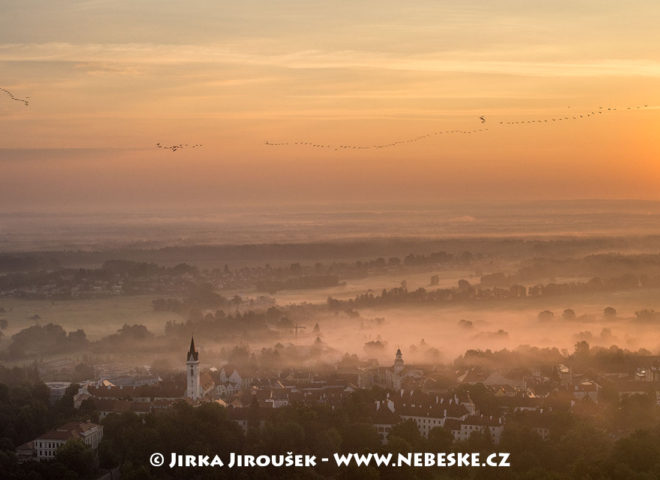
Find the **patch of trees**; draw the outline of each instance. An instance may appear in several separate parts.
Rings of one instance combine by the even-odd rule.
[[[165,267],[150,263],[121,260],[108,260],[99,268],[74,268],[30,269],[0,276],[0,292],[18,297],[39,298],[76,298],[82,296],[98,297],[113,294],[134,294],[157,291],[182,290],[198,281],[199,273],[197,268],[184,263],[171,267]]]
[[[77,414],[73,407],[73,397],[77,392],[80,386],[73,384],[68,387],[63,397],[53,404],[50,403],[50,393],[48,387],[41,381],[35,368],[31,367],[22,368],[18,367],[9,369],[0,365],[0,443],[12,449],[23,443],[32,439],[50,429],[73,418]]]
[[[500,285],[504,282],[527,282],[538,279],[566,276],[571,277],[616,277],[625,278],[630,275],[645,278],[647,282],[657,286],[660,281],[660,254],[631,254],[610,253],[588,255],[581,258],[556,258],[548,257],[525,260],[516,273],[508,275],[499,272],[483,276],[483,280],[493,285]]]
[[[110,352],[144,345],[156,337],[143,325],[131,325],[125,324],[115,333],[94,342],[89,342],[83,329],[67,332],[59,325],[55,324],[37,325],[26,328],[13,335],[7,349],[3,354],[5,358],[14,358],[39,357],[62,353],[70,354],[84,350],[89,350],[99,352]],[[89,378],[90,368],[83,365],[78,365],[73,373],[76,378],[84,379]]]
[[[182,262],[173,267],[166,267],[157,265],[153,263],[142,262],[138,262],[127,260],[108,260],[103,263],[101,270],[116,275],[139,277],[146,277],[158,274],[178,276],[187,274],[192,275],[197,275],[199,270],[195,267]]]
[[[165,326],[165,336],[178,339],[190,336],[194,330],[195,335],[203,335],[210,339],[226,341],[228,337],[242,334],[246,332],[256,335],[273,333],[271,328],[287,328],[293,325],[284,316],[260,311],[252,311],[227,313],[223,310],[218,310],[214,313],[210,312],[205,314],[199,310],[191,310],[188,319],[184,322],[168,321]]]
[[[28,356],[54,354],[75,351],[86,348],[89,344],[85,332],[81,329],[73,331],[67,332],[59,325],[50,323],[45,325],[34,325],[24,329],[13,335],[10,342],[7,353],[10,358],[22,358]]]
[[[237,295],[229,299],[217,293],[213,285],[205,282],[191,287],[185,297],[180,300],[176,298],[159,298],[152,301],[152,306],[155,311],[168,311],[182,314],[186,314],[194,309],[202,310],[207,309],[212,309],[224,307],[236,307],[243,303],[243,299]]]
[[[589,370],[605,372],[634,373],[635,369],[639,367],[647,367],[657,363],[657,357],[653,357],[650,351],[643,349],[632,351],[627,349],[623,349],[615,345],[608,347],[592,346],[586,341],[583,340],[576,343],[574,351],[570,358],[570,365],[573,365],[582,370]]]
[[[486,369],[511,369],[530,368],[533,366],[537,366],[541,367],[545,366],[550,367],[565,361],[566,357],[556,348],[544,348],[529,346],[520,346],[513,350],[505,349],[494,351],[488,349],[484,350],[470,349],[453,361],[453,364],[456,369],[464,369],[476,367],[482,367]]]
[[[136,324],[132,325],[124,324],[117,332],[106,337],[94,343],[93,349],[97,351],[108,352],[113,352],[143,345],[155,337],[144,325]]]
[[[651,285],[633,275],[605,280],[596,277],[586,282],[551,283],[535,285],[528,288],[521,285],[513,285],[508,288],[475,286],[463,279],[458,281],[458,287],[438,289],[430,289],[420,288],[411,291],[406,288],[405,283],[400,287],[385,289],[379,294],[369,291],[346,300],[339,300],[328,296],[327,303],[328,307],[333,310],[343,310],[347,308],[364,308],[402,304],[445,303],[461,303],[478,301],[505,300],[529,297],[543,297],[584,294],[600,292],[633,289]],[[659,276],[657,285],[660,286]],[[568,310],[565,314],[570,315]]]

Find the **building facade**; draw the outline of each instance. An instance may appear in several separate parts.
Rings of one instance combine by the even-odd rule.
[[[48,432],[38,437],[32,442],[34,455],[38,461],[46,461],[54,459],[58,449],[69,440],[79,439],[86,445],[95,450],[98,446],[103,436],[103,426],[88,422],[82,423],[73,422],[64,425],[54,430]]]

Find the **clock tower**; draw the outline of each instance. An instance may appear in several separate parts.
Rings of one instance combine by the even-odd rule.
[[[187,372],[187,382],[186,397],[192,400],[199,400],[201,396],[199,364],[198,352],[195,349],[194,340],[191,336],[190,350],[187,354],[186,366]]]

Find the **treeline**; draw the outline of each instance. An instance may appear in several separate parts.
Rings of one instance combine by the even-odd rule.
[[[88,347],[89,343],[84,330],[80,329],[73,331],[67,332],[59,325],[50,323],[45,325],[33,325],[22,330],[12,336],[6,354],[7,357],[17,359],[32,356],[37,356],[62,353],[67,353],[84,349]]]
[[[480,283],[485,286],[506,286],[518,283],[527,283],[541,279],[557,277],[599,277],[618,278],[622,281],[635,277],[643,284],[655,287],[660,286],[660,254],[634,254],[609,253],[605,254],[593,254],[577,258],[569,258],[543,257],[524,260],[515,273],[508,274],[501,272],[495,272],[483,275]]]
[[[194,309],[202,310],[207,309],[214,309],[224,307],[236,307],[243,303],[243,299],[237,295],[229,299],[216,292],[213,285],[207,282],[191,286],[187,293],[182,299],[174,298],[159,298],[152,301],[152,306],[155,311],[168,311],[186,315],[189,312]]]
[[[73,354],[88,350],[96,352],[115,352],[122,349],[136,346],[154,338],[153,334],[143,325],[124,325],[115,333],[91,343],[82,329],[66,332],[63,327],[57,324],[50,323],[45,325],[34,325],[24,329],[13,335],[6,350],[1,354],[0,358],[11,359],[38,358],[51,355],[62,354]]]
[[[0,276],[0,294],[30,298],[50,298],[65,299],[80,296],[101,296],[123,294],[129,295],[157,291],[182,291],[198,283],[199,272],[196,268],[184,263],[171,267],[160,266],[156,264],[123,260],[109,260],[99,268],[49,268],[29,269]]]
[[[165,292],[185,295],[189,289],[203,289],[207,284],[218,290],[255,288],[260,291],[275,292],[286,289],[303,289],[322,288],[339,285],[341,278],[355,278],[409,268],[444,268],[459,266],[466,267],[482,255],[466,252],[455,254],[440,251],[427,254],[410,254],[400,257],[381,257],[351,262],[335,262],[307,264],[295,263],[285,266],[266,265],[215,268],[201,271],[196,267],[182,262],[170,268],[153,263],[119,259],[106,260],[100,268],[58,268],[54,263],[53,268],[29,269],[0,276],[0,295],[30,298],[52,298],[61,299],[115,295],[132,295],[144,293]],[[188,308],[171,301],[157,299],[156,309],[175,310]],[[217,302],[206,306],[210,308],[222,305]],[[39,257],[27,257],[36,262]],[[199,303],[191,307],[202,307]]]
[[[322,288],[339,285],[341,279],[354,278],[361,278],[371,275],[381,274],[405,269],[465,267],[469,266],[473,261],[483,256],[469,252],[455,254],[441,251],[427,254],[410,254],[403,256],[380,257],[363,259],[352,261],[319,262],[308,264],[297,262],[286,265],[273,266],[269,264],[230,268],[227,264],[222,268],[215,268],[208,273],[208,277],[221,289],[256,287],[258,291],[274,293],[280,290]]]
[[[168,321],[165,325],[165,336],[156,336],[143,325],[133,325],[125,324],[114,333],[92,342],[88,340],[85,331],[81,329],[67,332],[58,324],[35,325],[25,328],[12,336],[6,349],[0,353],[0,358],[13,359],[34,358],[62,353],[71,354],[87,351],[99,353],[118,352],[129,349],[150,349],[155,350],[166,347],[170,343],[188,337],[193,333],[224,342],[231,338],[249,334],[250,338],[277,339],[280,331],[292,332],[295,327],[291,314],[296,318],[305,316],[308,311],[305,306],[283,308],[271,307],[265,310],[254,310],[238,311],[227,313],[222,309],[204,313],[201,309],[191,308],[182,322]]]
[[[415,238],[377,238],[300,243],[279,243],[183,246],[158,248],[127,248],[91,251],[59,251],[12,254],[6,256],[41,257],[49,261],[54,261],[64,266],[75,265],[99,265],[108,260],[120,258],[136,262],[163,264],[173,264],[185,259],[193,264],[238,266],[271,263],[312,262],[331,258],[360,259],[378,257],[403,257],[410,252],[426,253],[444,251],[456,254],[465,251],[491,256],[514,259],[536,257],[568,257],[575,258],[596,252],[609,251],[657,251],[658,236],[602,237],[578,237],[547,239],[514,238],[510,237],[498,238],[492,237],[481,237],[433,239]]]
[[[225,341],[231,337],[248,333],[254,338],[263,335],[270,337],[274,337],[274,330],[281,329],[292,329],[294,324],[283,309],[272,307],[264,311],[256,311],[250,310],[243,312],[237,311],[233,313],[227,313],[223,310],[205,313],[198,310],[192,310],[185,322],[168,321],[165,326],[165,336],[171,338],[184,338],[190,335],[194,331],[196,335],[201,335],[212,340]]]
[[[651,279],[632,275],[623,276],[609,279],[593,278],[585,282],[550,283],[527,286],[516,284],[506,288],[472,285],[465,280],[459,280],[458,287],[428,290],[424,288],[409,291],[406,286],[384,289],[379,295],[371,291],[342,301],[328,296],[327,303],[328,307],[333,310],[376,307],[405,304],[463,303],[476,301],[503,300],[531,297],[545,297],[565,295],[575,295],[653,287],[660,287],[660,277]]]
[[[543,348],[531,346],[520,346],[512,350],[506,349],[493,351],[489,349],[484,350],[470,349],[454,360],[453,365],[455,369],[465,369],[469,368],[480,367],[492,370],[501,369],[526,369],[536,367],[553,367],[560,363],[567,361],[567,357],[555,347],[551,348]]]
[[[500,370],[522,371],[537,368],[547,372],[547,368],[554,369],[558,364],[563,364],[582,372],[591,372],[595,375],[599,372],[634,374],[637,368],[647,368],[651,366],[660,366],[660,357],[653,356],[651,352],[642,348],[635,351],[612,345],[607,347],[597,346],[591,346],[586,340],[576,342],[573,352],[560,351],[557,347],[545,348],[530,346],[520,346],[514,349],[490,350],[470,349],[455,359],[451,366],[458,370],[463,370],[471,368],[480,368],[491,371]]]

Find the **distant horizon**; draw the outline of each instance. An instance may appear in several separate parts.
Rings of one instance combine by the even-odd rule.
[[[33,251],[67,249],[157,248],[173,246],[201,246],[257,244],[287,244],[389,239],[527,238],[602,237],[626,237],[660,235],[660,201],[644,200],[584,200],[518,201],[519,202],[463,202],[355,203],[288,205],[207,207],[197,209],[189,207],[148,209],[80,210],[67,211],[61,208],[45,211],[0,212],[0,252]]]
[[[259,210],[265,212],[285,210],[288,214],[294,211],[311,213],[315,210],[326,213],[330,211],[366,211],[382,209],[393,210],[402,210],[413,209],[419,211],[452,208],[459,206],[483,208],[530,207],[557,206],[602,207],[607,206],[620,208],[628,204],[644,205],[660,205],[660,198],[626,197],[595,197],[533,198],[512,198],[477,199],[463,198],[401,201],[393,200],[378,200],[346,201],[337,200],[298,202],[294,201],[268,202],[214,201],[201,202],[194,204],[183,204],[179,202],[124,205],[119,203],[96,205],[89,203],[85,205],[81,204],[55,205],[51,204],[8,207],[0,205],[0,215],[39,215],[112,214],[125,213],[130,215],[137,214],[163,213],[171,212],[176,215],[187,212],[206,215],[217,213],[219,209],[226,208],[240,210]]]

